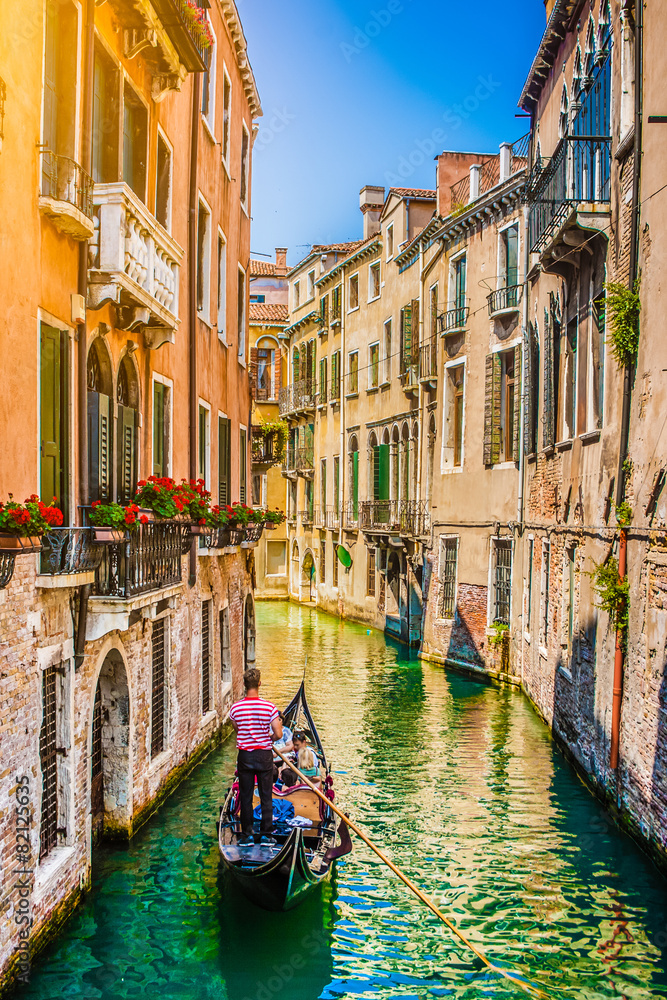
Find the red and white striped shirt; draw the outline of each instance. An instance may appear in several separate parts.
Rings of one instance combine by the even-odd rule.
[[[237,748],[248,751],[259,749],[272,750],[272,739],[271,722],[278,718],[279,712],[275,705],[259,697],[246,697],[233,705],[230,711],[230,717],[237,725]]]

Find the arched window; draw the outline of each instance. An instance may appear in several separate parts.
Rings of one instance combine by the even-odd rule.
[[[255,348],[251,350],[251,359],[255,372],[255,399],[259,401],[273,400],[277,398],[277,392],[280,381],[280,353],[276,349],[276,342],[271,338],[263,336],[257,343]]]
[[[432,505],[433,484],[434,470],[434,464],[436,437],[436,422],[435,415],[431,413],[429,421],[428,434],[428,447],[426,477],[426,491],[425,491],[427,506],[427,510],[430,512]]]
[[[409,501],[410,483],[410,458],[411,452],[410,431],[407,423],[404,422],[401,433],[400,468],[399,498],[402,503]]]
[[[348,445],[348,471],[350,486],[351,509],[350,514],[351,519],[355,522],[358,520],[359,498],[359,448],[357,436],[353,435],[349,438]]]
[[[583,70],[583,83],[584,87],[588,87],[592,79],[596,56],[596,49],[595,26],[591,15],[589,19],[586,37]]]
[[[580,104],[583,84],[582,75],[582,59],[580,46],[578,45],[574,63],[573,76],[571,91],[571,97],[572,103]]]
[[[394,425],[392,433],[390,448],[390,497],[392,501],[399,501],[399,486],[400,474],[399,470],[400,464],[400,434],[398,426]]]
[[[598,22],[597,41],[598,58],[602,58],[608,50],[611,40],[611,21],[609,0],[601,0]]]
[[[100,337],[95,337],[88,352],[87,368],[88,460],[89,494],[90,501],[109,501],[112,497],[113,484],[112,479],[112,372],[110,359],[106,346]]]
[[[566,84],[563,84],[560,107],[559,126],[559,137],[562,138],[569,132],[569,103]]]
[[[139,402],[139,386],[135,367],[129,355],[125,355],[120,362],[117,381],[117,402],[118,406],[116,430],[117,438],[117,485],[119,502],[125,505],[131,503],[136,490],[138,450]]]

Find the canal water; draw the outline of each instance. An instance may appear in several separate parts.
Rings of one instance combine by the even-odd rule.
[[[263,670],[263,694],[284,706],[301,681],[307,653],[307,689],[311,707],[334,770],[338,799],[495,962],[520,973],[555,999],[667,997],[667,884],[635,845],[614,827],[559,754],[546,729],[520,694],[491,688],[423,663],[381,635],[306,608],[278,603],[258,605],[258,664]],[[228,743],[208,758],[125,848],[101,848],[95,856],[93,889],[60,936],[35,962],[30,985],[15,992],[20,998],[104,1000],[338,1000],[345,997],[410,1000],[523,997],[519,988],[487,973],[357,840],[352,856],[340,862],[332,880],[294,912],[266,913],[245,902],[219,870],[215,819],[234,770],[234,747]]]

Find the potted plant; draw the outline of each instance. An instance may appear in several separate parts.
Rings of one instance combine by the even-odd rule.
[[[263,513],[264,521],[264,525],[267,530],[276,530],[278,526],[285,522],[286,518],[286,514],[277,507],[273,510],[266,509]]]
[[[245,528],[251,520],[251,516],[253,512],[251,508],[240,502],[236,502],[231,505],[231,518],[235,523],[236,527]]]
[[[185,502],[175,495],[177,485],[174,480],[168,477],[159,477],[151,476],[146,480],[142,480],[138,482],[134,500],[139,509],[140,516],[145,516],[149,521],[154,519],[159,521],[174,520],[181,514],[185,506]]]
[[[55,496],[51,505],[47,505],[34,493],[22,504],[15,502],[11,493],[7,502],[0,502],[0,551],[12,553],[28,552],[37,552],[41,550],[41,537],[49,528],[63,526],[63,515],[59,508],[55,506]]]
[[[94,501],[89,512],[88,516],[93,529],[94,541],[98,543],[120,543],[126,539],[128,530],[136,530],[139,523],[149,523],[147,515],[141,514],[138,506],[134,504],[125,507],[115,502],[104,504],[100,501]]]
[[[210,509],[211,494],[205,487],[204,479],[183,481],[175,488],[174,499],[182,514],[189,522],[190,535],[202,535],[208,533],[211,529],[208,520]]]

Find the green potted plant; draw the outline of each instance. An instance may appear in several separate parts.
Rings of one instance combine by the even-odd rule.
[[[140,510],[140,515],[146,516],[149,521],[154,520],[163,521],[176,519],[183,511],[185,504],[180,498],[175,497],[176,482],[168,477],[159,477],[151,476],[146,480],[142,480],[138,482],[134,500]]]
[[[63,515],[59,508],[55,506],[55,496],[51,505],[47,505],[35,494],[31,495],[23,504],[15,502],[11,493],[7,502],[0,502],[0,552],[13,553],[26,553],[41,551],[41,536],[51,527],[60,527],[63,523]]]
[[[191,535],[201,535],[211,531],[208,522],[208,517],[210,510],[211,493],[205,487],[205,483],[203,479],[183,481],[175,488],[174,499],[182,514],[189,522],[189,530]]]
[[[148,523],[149,519],[147,515],[140,513],[140,509],[135,503],[125,507],[115,502],[105,504],[100,501],[94,501],[88,515],[93,531],[94,541],[101,544],[120,543],[126,539],[128,530],[132,531],[137,529],[139,523]]]
[[[273,509],[275,510],[266,509],[263,513],[264,525],[267,530],[276,530],[278,526],[285,522],[286,518],[285,513],[278,508]]]

